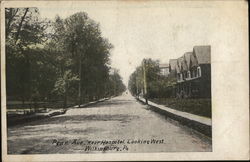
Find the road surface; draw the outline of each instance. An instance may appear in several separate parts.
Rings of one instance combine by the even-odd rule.
[[[57,116],[50,118],[18,125],[8,128],[8,142],[8,154],[36,154],[75,153],[88,153],[129,152],[189,152],[212,151],[211,139],[183,126],[172,120],[152,111],[149,107],[138,102],[129,94],[123,94],[122,96],[116,97],[89,107],[83,108],[73,108],[68,110],[66,114]]]

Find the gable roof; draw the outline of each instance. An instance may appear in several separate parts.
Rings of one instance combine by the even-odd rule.
[[[183,65],[184,67],[183,63],[184,65],[184,56],[182,56],[177,59],[177,64],[180,71],[182,71],[184,69]]]
[[[188,70],[190,67],[190,63],[191,55],[194,53],[192,52],[186,52],[184,55],[184,59],[185,65],[184,67],[186,67],[183,69]]]
[[[170,59],[169,61],[169,65],[170,71],[175,71],[176,69],[177,63],[177,59]]]
[[[194,46],[193,51],[194,58],[195,56],[198,62],[198,64],[210,64],[211,62],[211,46]]]

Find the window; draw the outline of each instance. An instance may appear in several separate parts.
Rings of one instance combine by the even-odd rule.
[[[197,67],[198,77],[201,77],[201,68],[199,67]]]
[[[177,79],[178,81],[182,81],[183,80],[183,76],[182,73],[178,73],[177,75]]]
[[[185,70],[184,74],[183,79],[187,78],[187,72]]]
[[[181,72],[180,77],[181,82],[183,79],[183,74]]]
[[[195,78],[196,76],[196,70],[194,68],[192,71],[192,78]]]
[[[191,78],[191,75],[189,70],[187,73],[187,78]]]

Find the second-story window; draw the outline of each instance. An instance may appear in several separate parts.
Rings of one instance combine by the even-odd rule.
[[[201,77],[201,67],[200,66],[198,67],[197,68],[198,77]]]
[[[193,69],[192,72],[192,78],[195,78],[196,76],[196,69]]]
[[[180,77],[180,81],[184,80],[183,79],[183,74],[181,72]]]
[[[189,70],[187,73],[187,78],[191,78],[191,74]]]
[[[185,70],[184,74],[184,78],[182,79],[186,79],[187,77],[187,72]]]

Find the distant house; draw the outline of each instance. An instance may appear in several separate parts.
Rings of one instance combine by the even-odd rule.
[[[178,67],[177,69],[177,59],[170,59],[169,62],[169,70],[170,74],[168,74],[172,77],[176,77]]]
[[[160,75],[167,77],[168,76],[170,72],[169,71],[169,64],[161,64],[159,65],[160,71]]]
[[[210,98],[211,96],[211,47],[209,46],[196,46],[193,48],[193,52],[188,52],[184,54],[184,55],[177,59],[176,74],[177,79],[176,90],[176,96],[181,98],[186,97],[193,97]]]
[[[177,72],[177,82],[183,82],[184,81],[183,74],[183,69],[184,71],[183,66],[184,58],[182,55],[181,57],[177,59],[177,70],[176,68]]]
[[[183,57],[184,57],[183,66],[182,64],[183,68],[183,71],[184,79],[187,80],[191,78],[190,65],[190,59],[193,53],[191,52],[186,52]]]

